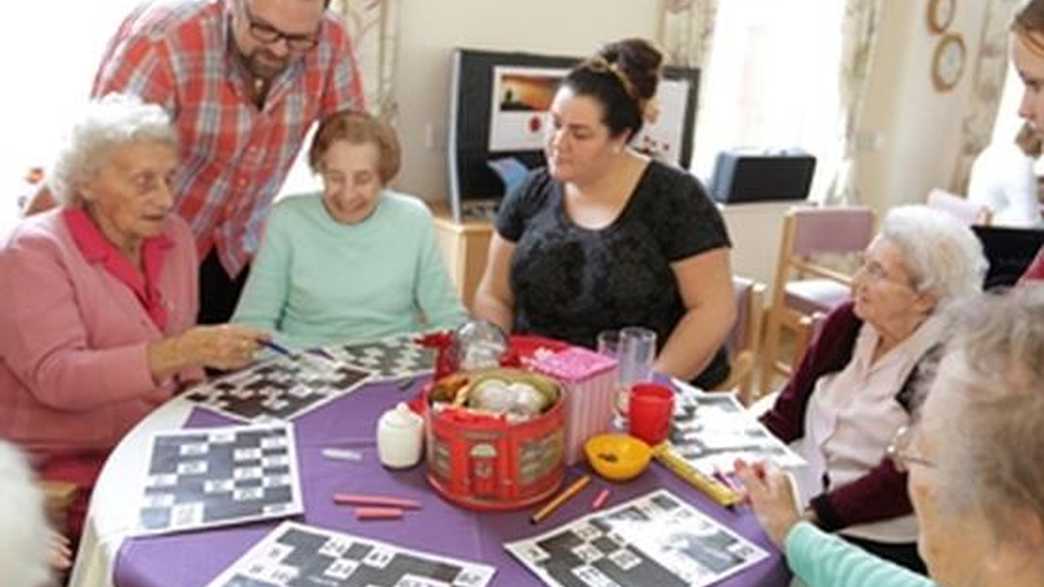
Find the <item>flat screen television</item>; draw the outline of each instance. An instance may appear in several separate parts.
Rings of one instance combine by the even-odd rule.
[[[543,140],[548,123],[548,111],[559,82],[582,58],[525,53],[488,51],[458,48],[453,53],[448,137],[449,197],[454,220],[458,222],[467,217],[490,217],[499,201],[526,171],[544,165]],[[663,160],[687,168],[691,159],[699,77],[699,69],[667,66],[658,89],[661,112],[656,124],[646,124],[632,145]]]

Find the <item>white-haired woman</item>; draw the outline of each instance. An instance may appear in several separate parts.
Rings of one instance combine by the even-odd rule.
[[[886,457],[885,450],[895,431],[910,423],[910,384],[922,360],[941,344],[947,334],[947,321],[938,311],[952,301],[979,292],[986,265],[980,244],[970,229],[944,214],[919,205],[892,209],[885,218],[879,235],[867,247],[863,264],[854,277],[853,300],[830,313],[800,365],[763,421],[776,436],[790,443],[810,464],[799,472],[799,489],[807,518],[826,530],[839,531],[844,538],[870,551],[916,571],[925,571],[916,549],[917,525],[905,490],[906,478]]]
[[[158,106],[145,104],[136,98],[113,95],[89,104],[73,128],[54,165],[50,179],[51,190],[63,203],[63,207],[24,220],[0,245],[0,374],[0,435],[27,450],[40,478],[75,483],[82,490],[70,510],[69,535],[78,538],[89,492],[108,453],[130,428],[187,381],[201,377],[201,367],[234,368],[247,364],[265,333],[242,326],[193,327],[197,309],[197,258],[190,229],[172,210],[169,179],[177,160],[175,139],[167,114]]]
[[[1044,581],[1044,401],[1044,285],[1031,284],[1002,295],[979,295],[953,308],[957,321],[949,345],[916,422],[896,435],[888,450],[898,468],[909,471],[909,492],[919,524],[918,546],[933,581],[948,587],[1040,587]],[[785,550],[789,567],[808,587],[928,587],[936,583],[867,554],[799,520],[790,482],[782,472],[759,465],[737,464],[738,476],[747,486],[754,510],[769,536]]]
[[[0,572],[4,576],[4,585],[12,585],[36,587],[47,585],[50,578],[49,561],[54,551],[49,543],[49,531],[45,517],[44,496],[34,481],[32,473],[20,452],[7,442],[0,442]]]

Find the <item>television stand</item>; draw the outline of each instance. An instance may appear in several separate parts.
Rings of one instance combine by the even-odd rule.
[[[478,220],[479,221],[492,222],[496,215],[500,200],[498,199],[485,199],[481,200],[471,200],[460,202],[461,221],[465,222]]]
[[[444,202],[429,202],[433,212],[436,238],[451,279],[459,296],[467,309],[471,311],[474,295],[485,268],[489,244],[493,233],[492,220],[495,213],[495,205],[481,208],[489,211],[487,216],[478,218],[467,216],[459,222],[454,220],[452,213]]]

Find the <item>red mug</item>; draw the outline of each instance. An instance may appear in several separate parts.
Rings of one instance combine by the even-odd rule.
[[[630,434],[642,440],[651,446],[655,446],[667,439],[669,433],[674,404],[674,393],[672,389],[663,385],[652,383],[637,383],[631,386],[628,413]]]

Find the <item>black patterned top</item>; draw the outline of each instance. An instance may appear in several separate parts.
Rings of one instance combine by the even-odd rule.
[[[662,346],[686,311],[670,264],[716,248],[731,246],[722,217],[696,178],[681,170],[653,161],[645,169],[633,193],[617,218],[603,229],[591,230],[575,225],[565,212],[563,184],[551,178],[545,168],[535,170],[502,203],[495,223],[498,234],[516,245],[510,266],[510,283],[515,299],[513,332],[537,334],[592,348],[600,331],[628,326],[643,326],[656,331],[658,348]],[[725,354],[721,350],[696,381],[706,387],[721,382],[729,374]]]

